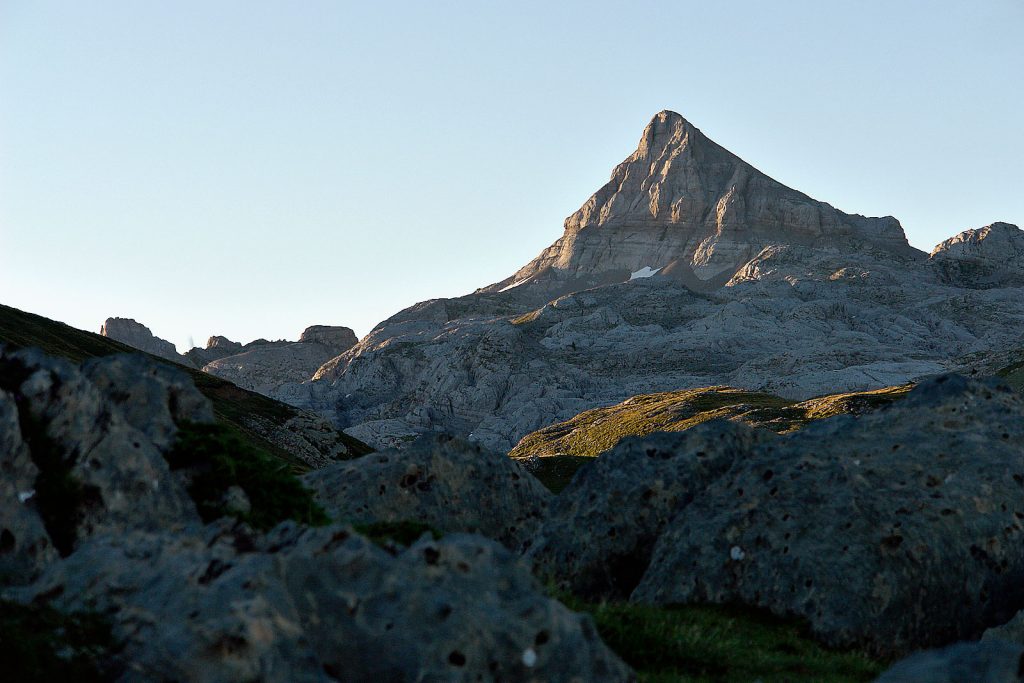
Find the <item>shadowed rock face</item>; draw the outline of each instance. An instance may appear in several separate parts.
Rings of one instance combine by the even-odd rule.
[[[818,639],[832,646],[861,646],[887,657],[980,636],[986,628],[1006,622],[1024,606],[1024,451],[1024,397],[993,380],[974,381],[946,374],[918,385],[905,399],[858,418],[840,416],[811,424],[793,435],[780,436],[719,420],[686,431],[626,439],[582,470],[553,501],[549,515],[524,552],[539,573],[591,598],[628,595],[633,602],[652,604],[741,604],[805,618]],[[994,636],[1019,639],[1020,625],[1012,622]]]
[[[259,681],[387,680],[634,680],[631,670],[602,643],[590,618],[573,612],[546,595],[516,555],[487,538],[455,533],[436,541],[425,535],[406,549],[392,543],[383,549],[344,524],[312,528],[285,521],[265,534],[223,517],[204,526],[196,510],[188,472],[170,466],[166,458],[180,447],[178,428],[213,419],[212,407],[184,374],[140,354],[103,357],[76,366],[32,350],[9,351],[0,345],[0,537],[0,598],[28,606],[47,606],[61,612],[95,610],[109,623],[119,648],[96,654],[123,680]],[[549,495],[515,463],[495,454],[488,463],[469,462],[480,450],[468,444],[436,445],[429,453],[414,487],[428,499],[436,516],[450,505],[499,537],[540,516]],[[520,489],[488,509],[489,494],[518,481]],[[395,475],[394,467],[365,469],[367,477]]]
[[[896,218],[870,218],[846,214],[773,180],[706,137],[703,133],[675,112],[663,111],[655,116],[645,130],[636,151],[614,169],[610,180],[565,221],[565,235],[510,278],[486,289],[495,292],[516,283],[553,292],[575,280],[595,284],[646,275],[652,268],[702,290],[720,286],[766,246],[780,243],[827,248],[867,244],[908,258],[921,259],[925,255],[910,247]]]
[[[491,452],[459,439],[439,437],[424,437],[406,449],[369,454],[361,458],[328,466],[305,475],[304,482],[329,514],[336,519],[351,522],[395,522],[415,519],[443,532],[456,531],[477,532],[513,548],[532,534],[546,511],[551,494],[519,464],[501,453]]]

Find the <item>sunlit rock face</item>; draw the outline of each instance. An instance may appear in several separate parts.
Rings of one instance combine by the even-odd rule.
[[[857,249],[868,245],[912,259],[924,256],[909,246],[899,222],[893,217],[875,218],[846,214],[777,182],[707,138],[703,133],[675,112],[663,111],[655,116],[645,130],[636,151],[614,169],[610,180],[565,221],[565,234],[512,277],[486,289],[496,291],[515,283],[532,283],[546,290],[592,284],[620,281],[645,268],[681,279],[693,288],[707,289],[720,286],[767,246],[780,243],[806,246]]]
[[[1024,287],[1024,232],[1014,225],[997,222],[981,228],[967,230],[937,245],[930,255],[929,262],[941,280],[958,286],[976,288],[986,288],[1002,286]]]
[[[1019,230],[993,226],[982,236],[953,240],[931,257],[909,246],[897,220],[848,215],[774,181],[712,141],[677,114],[662,111],[647,127],[637,150],[613,171],[612,179],[566,221],[563,237],[515,274],[465,297],[425,301],[389,317],[349,350],[326,363],[286,400],[317,410],[360,439],[378,446],[401,445],[420,432],[449,431],[498,450],[510,450],[523,435],[591,408],[618,403],[634,395],[723,384],[766,391],[797,400],[835,392],[868,390],[910,381],[957,367],[966,355],[1023,347],[1024,299],[1007,274],[1024,266],[1016,248]],[[950,277],[936,264],[943,259],[964,262],[963,251],[987,268],[984,289],[974,280]]]

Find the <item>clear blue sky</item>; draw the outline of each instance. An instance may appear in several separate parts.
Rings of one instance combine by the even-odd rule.
[[[308,324],[346,324],[364,335],[376,322],[421,299],[462,294],[508,276],[561,234],[563,220],[607,179],[612,167],[632,151],[648,118],[661,109],[677,110],[719,143],[777,179],[846,211],[899,217],[914,245],[924,249],[963,229],[1001,220],[1024,224],[1024,4],[1021,0],[858,2],[423,2],[95,1],[0,0],[0,301],[95,331],[108,315],[135,317],[184,349],[190,336],[199,344],[216,332],[244,342],[257,337],[293,338]]]

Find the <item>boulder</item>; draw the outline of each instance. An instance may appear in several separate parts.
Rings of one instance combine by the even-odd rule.
[[[394,556],[343,525],[309,530],[286,522],[264,538],[223,522],[210,527],[200,536],[136,532],[93,539],[50,571],[31,588],[10,595],[21,601],[48,600],[60,610],[96,609],[112,620],[114,636],[125,644],[119,655],[127,680],[237,681],[414,680],[478,681],[521,680],[632,681],[630,669],[603,645],[589,617],[574,613],[546,596],[514,555],[482,537],[455,534],[436,541],[425,537]]]
[[[50,358],[35,350],[8,351],[0,348],[0,387],[5,393],[3,418],[12,425],[16,409],[19,430],[5,431],[0,458],[13,466],[15,487],[5,487],[5,516],[25,503],[40,520],[60,555],[70,554],[81,539],[97,533],[136,528],[160,529],[193,527],[199,522],[195,507],[180,482],[171,473],[161,451],[140,429],[136,428],[88,377],[67,361]],[[14,538],[14,547],[38,546],[40,539],[35,531],[26,538]],[[159,389],[134,387],[140,395],[159,393]],[[35,479],[30,487],[28,481],[35,471]],[[25,459],[26,452],[35,470]]]
[[[655,544],[650,565],[630,599],[646,604],[741,603],[807,619],[813,632],[829,646],[862,646],[880,655],[898,655],[919,648],[978,638],[987,627],[1003,623],[1024,606],[1024,456],[1024,397],[995,381],[971,381],[952,374],[921,383],[903,401],[859,418],[843,416],[815,423],[800,432],[757,446],[680,511]]]
[[[548,515],[538,531],[524,543],[524,550],[537,575],[556,581],[559,587],[591,599],[628,597],[646,571],[656,539],[668,528],[675,516],[710,484],[750,452],[754,445],[773,439],[770,433],[720,419],[684,431],[627,438],[583,468],[553,502]]]
[[[551,497],[550,492],[518,463],[501,454],[462,440],[444,436],[426,436],[404,449],[384,451],[328,466],[304,475],[303,482],[312,489],[317,500],[334,519],[350,522],[417,521],[441,531],[476,531],[513,549],[533,533],[546,511]]]

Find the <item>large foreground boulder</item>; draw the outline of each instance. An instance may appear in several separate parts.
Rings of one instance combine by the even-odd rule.
[[[770,432],[750,429],[746,425],[719,420],[681,432],[668,432],[626,439],[583,469],[554,500],[548,517],[534,537],[526,540],[524,549],[537,574],[556,581],[561,588],[592,599],[628,597],[646,571],[655,542],[681,510],[757,445],[775,437]]]
[[[30,589],[15,594],[22,601],[49,599],[61,610],[96,609],[113,621],[113,635],[125,645],[119,657],[124,671],[122,680],[259,681],[389,680],[505,681],[625,681],[633,678],[629,668],[602,644],[589,617],[577,614],[543,595],[525,567],[510,552],[479,536],[453,535],[436,542],[427,536],[394,556],[343,525],[310,530],[287,522],[263,538],[223,522],[207,528],[202,536],[136,533],[95,538],[51,570]]]
[[[333,518],[343,521],[368,523],[381,522],[416,521],[440,530],[477,532],[513,548],[531,535],[546,512],[552,494],[519,464],[503,455],[463,440],[441,435],[423,437],[405,449],[383,451],[309,472],[302,481],[313,490],[317,500]]]
[[[655,545],[650,565],[631,598],[644,603],[743,603],[808,619],[814,633],[830,646],[860,645],[883,655],[903,654],[914,649],[978,638],[986,627],[1005,622],[1024,605],[1024,398],[1001,384],[944,376],[921,384],[903,402],[860,418],[840,417],[817,423],[796,434],[758,446],[682,508]]]

